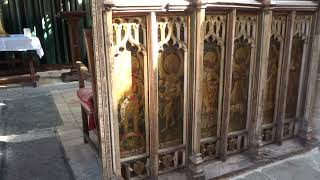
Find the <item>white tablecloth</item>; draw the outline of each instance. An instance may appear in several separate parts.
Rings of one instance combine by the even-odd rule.
[[[7,37],[0,37],[0,51],[20,51],[35,50],[40,58],[41,58],[44,56],[44,52],[41,45],[39,38],[35,36],[30,37],[26,37],[22,34],[11,34]]]

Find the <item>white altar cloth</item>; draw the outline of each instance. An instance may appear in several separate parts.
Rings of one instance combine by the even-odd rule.
[[[27,37],[23,35],[25,34],[11,34],[7,37],[0,37],[0,51],[22,51],[35,50],[40,58],[41,58],[44,56],[44,52],[41,45],[39,38],[35,36]]]

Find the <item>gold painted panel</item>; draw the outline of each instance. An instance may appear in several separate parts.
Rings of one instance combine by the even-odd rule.
[[[302,58],[303,52],[304,40],[302,40],[300,36],[296,35],[297,36],[294,36],[292,44],[291,57],[289,71],[289,75],[287,91],[286,104],[285,118],[295,118],[297,108],[297,104],[299,92],[300,73],[301,69]]]
[[[114,102],[117,113],[117,117],[119,132],[120,158],[123,158],[140,154],[146,153],[146,141],[147,143],[145,120],[146,122],[145,111],[145,102],[144,65],[146,58],[146,51],[144,45],[146,41],[143,34],[145,33],[144,18],[136,17],[132,17],[128,18],[113,18],[113,43],[112,52],[115,54],[112,62],[112,86]]]
[[[251,47],[247,40],[246,40],[241,37],[235,41],[234,59],[232,65],[232,81],[230,107],[229,133],[232,132],[242,130],[246,128],[247,111],[249,83],[250,64],[251,54]]]
[[[278,67],[280,55],[280,43],[276,38],[272,37],[270,41],[269,57],[268,62],[266,86],[265,97],[265,103],[263,117],[263,122],[264,124],[268,124],[273,123],[274,114],[275,110],[275,106],[277,87]]]
[[[146,145],[145,146],[146,139],[144,111],[145,107],[144,100],[144,69],[143,71],[144,64],[143,57],[141,54],[131,51],[131,66],[129,67],[131,70],[131,85],[120,97],[118,103],[118,111],[120,142],[120,148],[121,158],[126,157],[138,154],[144,153]]]
[[[218,114],[219,98],[220,65],[221,59],[221,48],[217,44],[217,42],[209,42],[205,41],[203,61],[203,65],[202,94],[202,102],[201,121],[202,119],[201,126],[202,124],[201,131],[201,137],[203,138],[215,136],[217,135]]]
[[[174,47],[170,42],[168,46],[164,46],[163,51],[159,52],[158,67],[159,68],[158,75],[158,82],[159,104],[159,138],[160,148],[164,148],[181,144],[183,143],[183,109],[184,95],[183,91],[184,87],[184,54],[183,50]]]

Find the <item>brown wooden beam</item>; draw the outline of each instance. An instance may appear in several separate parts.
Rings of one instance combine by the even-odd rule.
[[[158,155],[159,144],[158,129],[158,28],[156,20],[156,16],[155,12],[151,12],[147,17],[147,22],[148,32],[147,37],[149,48],[148,46],[149,66],[149,112],[150,136],[150,174],[152,179],[154,180],[158,179],[159,164]]]
[[[112,33],[112,25],[111,27],[112,19],[112,11],[106,11],[104,12],[103,1],[99,0],[93,0],[92,3],[93,27],[94,51],[96,66],[97,90],[97,97],[99,125],[101,134],[100,133],[101,145],[101,152],[102,174],[102,178],[105,180],[115,179],[115,174],[113,169],[112,138],[111,133],[112,135],[111,128],[110,111],[109,98],[108,94],[109,94],[107,78],[107,69],[108,68],[107,62],[111,60],[110,49],[111,49]],[[107,23],[103,20],[105,19]]]
[[[12,84],[25,83],[32,83],[33,86],[34,84],[34,82],[39,80],[40,75],[34,75],[33,79],[30,75],[18,75],[16,76],[10,76],[0,77],[0,85]]]
[[[223,94],[223,102],[221,128],[220,153],[219,151],[219,153],[222,160],[226,160],[227,148],[227,144],[229,128],[230,103],[231,88],[232,82],[232,64],[234,56],[234,43],[236,15],[236,9],[232,9],[228,14],[227,24],[226,45],[226,50],[225,73],[224,77],[225,77],[224,87]]]
[[[259,23],[259,29],[258,41],[256,68],[256,77],[254,80],[254,86],[256,94],[256,98],[253,98],[252,107],[252,113],[251,122],[249,126],[250,131],[249,132],[249,149],[251,153],[254,157],[258,154],[258,149],[262,142],[262,129],[263,119],[265,94],[267,81],[267,75],[268,65],[269,51],[271,32],[272,14],[272,10],[265,10],[260,14]]]

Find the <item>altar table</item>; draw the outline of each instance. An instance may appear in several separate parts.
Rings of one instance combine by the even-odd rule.
[[[41,45],[39,38],[35,36],[27,37],[23,35],[25,34],[10,34],[9,36],[5,37],[0,37],[0,52],[18,52],[35,51],[40,59],[44,56],[44,52]],[[20,82],[31,81],[35,87],[36,85],[36,81],[35,70],[33,64],[33,58],[31,57],[27,57],[26,60],[28,60],[29,68],[30,72],[30,76],[24,77],[26,76],[15,77],[11,77],[14,80],[10,81],[10,77],[7,78],[0,78],[0,84],[3,84],[12,82],[16,83],[17,81]]]

